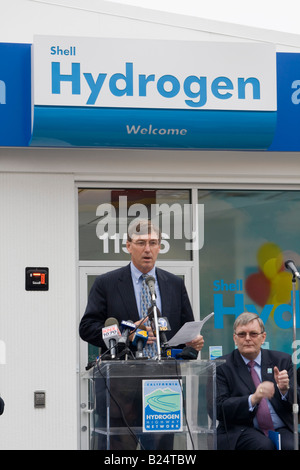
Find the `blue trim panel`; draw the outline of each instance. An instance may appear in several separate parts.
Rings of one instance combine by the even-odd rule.
[[[103,147],[126,148],[202,149],[235,149],[266,150],[272,143],[276,126],[276,112],[239,111],[185,110],[114,108],[69,107],[60,107],[34,106],[34,125],[31,146],[70,147]]]
[[[20,44],[0,43],[0,146],[28,146],[31,138],[31,44]]]
[[[271,151],[300,151],[300,92],[300,53],[276,53],[277,61],[277,126],[274,138],[272,144],[269,149]]]

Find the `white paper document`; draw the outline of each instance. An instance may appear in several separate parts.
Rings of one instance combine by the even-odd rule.
[[[181,344],[185,344],[188,342],[192,341],[197,335],[201,333],[201,330],[205,322],[214,315],[214,312],[212,312],[203,319],[204,320],[198,321],[186,322],[183,326],[171,339],[168,343],[169,346],[177,346]]]

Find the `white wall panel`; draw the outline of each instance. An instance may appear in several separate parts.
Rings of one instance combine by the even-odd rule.
[[[6,403],[5,413],[1,416],[0,449],[68,449],[77,447],[76,345],[77,338],[75,276],[75,244],[74,191],[73,178],[67,175],[2,173],[0,179],[0,337],[6,344],[6,365],[0,365],[0,391]],[[25,266],[49,266],[49,292],[30,292],[25,290]],[[33,405],[34,390],[46,390],[46,409],[35,409]]]
[[[5,364],[0,360],[0,392],[6,403],[5,413],[0,417],[0,449],[77,449],[78,422],[77,415],[79,405],[77,396],[78,294],[76,287],[77,259],[76,235],[77,231],[74,181],[92,185],[138,185],[146,187],[180,184],[207,187],[234,187],[239,186],[300,188],[299,153],[261,152],[208,152],[95,149],[32,149],[0,148],[0,355],[5,345]],[[277,50],[299,51],[299,36],[185,17],[136,8],[124,8],[102,0],[81,0],[41,1],[7,0],[3,2],[0,42],[32,42],[34,34],[57,35],[72,35],[96,37],[123,37],[192,40],[259,41],[275,43]],[[25,266],[49,266],[50,273],[49,292],[25,292]],[[34,390],[46,390],[46,409],[35,409],[33,405]]]
[[[28,148],[20,149],[0,148],[0,171],[10,171],[58,173],[72,172],[76,181],[88,181],[117,183],[121,182],[156,183],[172,184],[174,182],[212,184],[264,184],[268,185],[277,184],[300,184],[299,162],[300,152],[202,151],[118,149],[54,149]]]

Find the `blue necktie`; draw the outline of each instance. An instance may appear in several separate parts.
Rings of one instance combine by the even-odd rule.
[[[147,275],[143,274],[142,277],[141,298],[141,306],[140,313],[142,318],[145,318],[148,314],[148,310],[151,306],[151,299],[149,289],[147,285],[146,280]],[[156,344],[148,345],[147,343],[144,348],[144,351],[147,356],[152,357],[156,355],[157,353],[157,349]],[[147,326],[151,326],[149,321],[143,323]]]

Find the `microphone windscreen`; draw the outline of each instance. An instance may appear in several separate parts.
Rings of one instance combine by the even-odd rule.
[[[129,320],[125,321],[121,321],[121,331],[123,332],[125,330],[135,330],[136,326],[134,323]]]
[[[117,319],[112,317],[108,318],[105,322],[105,327],[113,325],[115,325],[119,326],[119,323]]]
[[[147,284],[150,291],[151,295],[154,295],[155,293],[155,278],[152,276],[148,276],[145,278],[146,284]]]
[[[139,329],[138,329],[135,334],[133,339],[132,344],[135,346],[137,346],[139,341],[143,343],[144,346],[147,342],[148,338],[148,334],[146,331]]]

